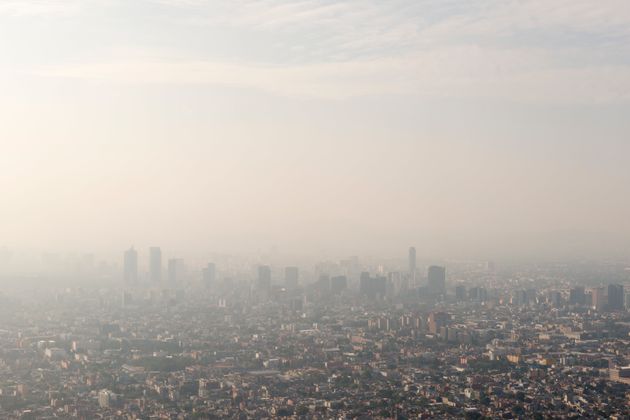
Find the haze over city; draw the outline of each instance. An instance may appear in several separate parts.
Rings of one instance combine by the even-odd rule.
[[[0,0],[0,115],[2,151],[0,155],[0,244],[18,252],[95,253],[114,260],[132,243],[141,248],[159,244],[182,254],[201,256],[218,252],[254,254],[276,249],[285,254],[340,256],[362,254],[397,256],[413,243],[421,255],[432,258],[616,258],[629,255],[630,173],[627,166],[630,101],[630,9],[624,1],[488,1],[484,2],[344,1],[202,1]]]
[[[0,0],[0,420],[150,420],[280,419],[295,420],[528,419],[630,419],[630,1],[619,0]]]

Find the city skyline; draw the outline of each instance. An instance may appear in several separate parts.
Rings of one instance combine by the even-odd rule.
[[[192,419],[381,420],[436,419],[630,419],[630,0],[0,0],[0,419]]]

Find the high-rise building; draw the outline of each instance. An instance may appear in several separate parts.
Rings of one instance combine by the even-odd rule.
[[[370,284],[370,273],[368,272],[362,272],[360,276],[359,287],[360,293],[363,294],[367,294]]]
[[[537,291],[534,289],[529,288],[531,289],[525,289],[526,299],[526,303],[531,304],[536,303],[537,301]]]
[[[427,323],[428,323],[429,332],[433,334],[440,332],[440,329],[448,325],[450,321],[450,314],[443,312],[433,312],[429,314]]]
[[[162,278],[162,255],[161,248],[157,247],[150,247],[150,270],[149,268],[150,281],[153,283],[160,283]]]
[[[331,292],[335,294],[341,293],[343,291],[347,289],[347,277],[345,276],[335,276],[331,278]]]
[[[464,285],[460,284],[458,285],[457,285],[455,289],[455,293],[457,301],[461,301],[459,302],[466,300],[466,288]]]
[[[125,284],[133,284],[137,283],[138,279],[138,258],[137,251],[133,247],[124,252],[123,272],[123,276]]]
[[[398,296],[404,291],[408,290],[409,280],[407,273],[403,273],[395,271],[387,273],[387,291],[386,293],[389,298],[393,298]]]
[[[411,282],[412,287],[418,286],[416,284],[416,271],[417,267],[416,262],[417,264],[416,255],[416,251],[415,247],[410,247],[408,253],[408,268],[410,276]]]
[[[172,285],[178,284],[182,282],[184,278],[184,272],[185,268],[183,259],[176,258],[172,258],[168,260],[168,282]]]
[[[299,278],[299,271],[298,267],[286,267],[285,270],[285,287],[292,289],[296,288],[298,286]]]
[[[329,275],[327,274],[320,274],[320,275],[316,284],[316,290],[320,292],[325,294],[329,292],[331,288],[331,279]]]
[[[429,293],[433,295],[438,295],[445,294],[446,288],[446,268],[439,266],[430,266],[428,269],[428,282],[427,289]]]
[[[214,263],[208,263],[206,267],[202,269],[202,277],[203,283],[205,288],[210,288],[214,286],[216,281],[216,267]]]
[[[264,265],[258,267],[257,289],[260,290],[269,291],[271,288],[271,267]]]
[[[387,281],[386,277],[379,276],[373,277],[367,272],[362,272],[360,278],[360,293],[366,296],[371,299],[373,299],[385,296],[386,290]]]
[[[593,288],[591,292],[592,296],[592,306],[596,309],[594,310],[600,311],[604,310],[607,306],[607,300],[604,287],[600,287],[596,288]]]
[[[483,287],[472,287],[468,292],[468,298],[471,300],[478,302],[485,302],[487,299],[488,295],[487,290]]]
[[[551,291],[548,293],[548,297],[547,299],[550,304],[555,307],[559,307],[561,305],[562,301],[562,296],[560,292],[558,291]]]
[[[578,286],[571,289],[570,288],[569,302],[570,304],[575,305],[583,305],[586,303],[586,299],[585,288],[582,286]]]
[[[610,284],[608,287],[608,309],[612,311],[619,311],[624,309],[624,289],[623,285],[617,284]]]
[[[529,303],[527,291],[525,290],[514,290],[512,294],[512,296],[510,300],[510,303],[515,306],[527,305]]]

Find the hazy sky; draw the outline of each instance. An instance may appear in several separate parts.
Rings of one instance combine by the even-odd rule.
[[[486,255],[537,250],[542,253],[566,246],[600,253],[630,251],[630,173],[630,2],[626,0],[437,0],[291,0],[0,0],[0,245],[69,251],[117,252],[133,244],[141,248],[156,244],[185,253],[195,251],[253,251],[276,246],[284,252],[379,253],[393,254],[414,244],[420,256]]]

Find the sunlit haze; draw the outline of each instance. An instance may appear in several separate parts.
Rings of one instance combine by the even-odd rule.
[[[485,419],[630,419],[630,0],[0,0],[0,419],[340,420]]]
[[[144,249],[157,244],[183,255],[205,255],[212,252],[309,254],[339,256],[362,254],[401,255],[414,243],[419,255],[433,258],[572,257],[616,257],[630,253],[626,238],[630,231],[630,141],[630,7],[626,0],[438,1],[366,1],[36,0],[0,0],[0,246],[33,252],[94,253],[117,259],[131,245]]]

